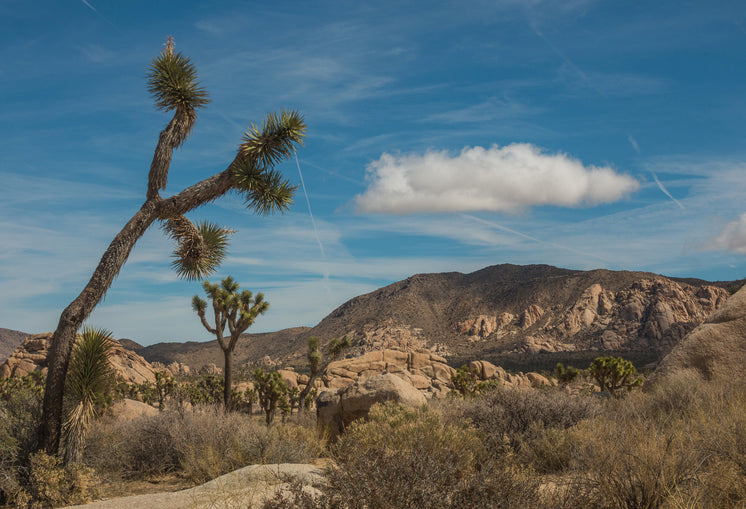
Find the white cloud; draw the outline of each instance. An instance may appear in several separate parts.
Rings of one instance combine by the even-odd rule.
[[[488,149],[481,147],[466,147],[454,158],[445,151],[429,151],[424,154],[396,155],[385,153],[378,160],[371,163],[366,170],[367,190],[355,198],[357,212],[406,213],[476,211],[516,212],[527,207],[540,205],[575,206],[615,202],[638,189],[639,183],[630,176],[620,174],[609,167],[587,166],[565,154],[547,154],[531,144],[513,144],[503,147],[494,145]]]
[[[746,255],[746,213],[742,213],[737,219],[726,224],[722,231],[709,248],[716,250],[725,250],[732,251]]]

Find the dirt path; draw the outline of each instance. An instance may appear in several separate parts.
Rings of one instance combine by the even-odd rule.
[[[272,464],[270,465],[251,465],[222,476],[199,486],[175,492],[168,492],[121,497],[72,507],[91,509],[138,509],[211,508],[251,508],[272,497],[275,493],[289,482],[296,479],[300,480],[305,484],[317,484],[323,481],[323,469],[318,466],[309,464]]]

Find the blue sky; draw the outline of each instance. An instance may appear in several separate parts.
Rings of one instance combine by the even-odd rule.
[[[746,278],[746,6],[740,1],[646,2],[506,0],[478,1],[157,2],[1,0],[0,13],[0,326],[35,333],[54,329],[61,310],[80,292],[111,239],[144,201],[147,173],[158,135],[170,117],[156,110],[145,88],[146,68],[171,34],[178,50],[192,59],[213,101],[201,113],[194,133],[172,162],[167,196],[224,169],[232,159],[244,128],[270,111],[293,107],[304,114],[309,128],[306,146],[280,168],[299,187],[292,210],[283,215],[258,218],[245,210],[233,194],[188,215],[195,220],[207,218],[236,230],[228,259],[212,281],[230,274],[246,288],[264,293],[272,308],[250,330],[257,332],[316,323],[345,300],[419,272],[472,271],[495,263],[542,263],[577,269],[645,270],[668,275],[724,280]],[[179,281],[169,268],[171,242],[155,227],[143,237],[89,323],[141,342],[211,339],[190,308],[191,295],[202,293],[199,283]]]

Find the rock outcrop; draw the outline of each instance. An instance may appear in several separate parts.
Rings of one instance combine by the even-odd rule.
[[[661,362],[656,372],[656,377],[664,376],[680,370],[693,369],[708,379],[720,376],[729,376],[733,373],[741,373],[746,363],[746,287],[743,287],[728,299],[722,307],[716,311],[682,340]]]
[[[333,389],[322,392],[317,399],[317,418],[320,425],[335,431],[340,432],[353,421],[367,416],[371,407],[377,403],[393,402],[406,406],[419,406],[425,404],[427,400],[423,394],[410,384],[394,374],[389,373],[376,375],[353,383],[343,388]]]
[[[0,378],[15,376],[23,376],[34,371],[42,371],[46,373],[48,346],[53,333],[44,333],[29,336],[0,367]],[[155,382],[155,376],[153,367],[139,355],[122,347],[118,342],[114,340],[110,360],[112,365],[117,374],[126,382],[133,383]]]
[[[500,386],[518,389],[537,388],[544,386],[556,386],[557,382],[540,374],[532,372],[526,373],[508,373],[501,367],[497,366],[487,361],[479,360],[469,362],[469,367],[478,377],[482,381],[494,381],[499,382]]]
[[[617,291],[610,290],[597,283],[591,284],[566,306],[559,305],[546,309],[533,302],[517,314],[482,315],[460,322],[454,332],[470,335],[470,339],[497,342],[501,340],[512,347],[512,352],[534,354],[546,352],[589,350],[650,350],[665,353],[725,302],[728,294],[724,289],[712,286],[691,286],[660,277],[655,279],[641,279]]]
[[[372,351],[358,357],[340,360],[330,363],[321,378],[325,388],[335,389],[348,386],[356,382],[365,380],[374,376],[389,373],[402,379],[417,389],[423,391],[428,397],[440,395],[449,392],[451,385],[451,377],[456,371],[446,364],[446,360],[442,357],[425,350],[411,352],[387,349]]]

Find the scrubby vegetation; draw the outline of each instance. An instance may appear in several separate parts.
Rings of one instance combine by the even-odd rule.
[[[63,468],[56,459],[45,455],[28,456],[36,441],[32,430],[38,425],[41,387],[38,376],[0,382],[0,495],[4,504],[55,506],[86,500],[95,493],[96,478],[126,483],[176,475],[187,483],[198,484],[245,465],[258,463],[311,462],[320,457],[328,458],[326,481],[312,490],[297,483],[265,503],[263,508],[362,508],[449,507],[640,508],[744,507],[746,500],[746,391],[743,378],[723,378],[706,381],[694,372],[680,372],[634,391],[620,391],[618,397],[600,397],[600,392],[588,391],[588,379],[548,388],[516,390],[501,386],[468,396],[433,400],[425,407],[409,409],[390,404],[374,406],[367,420],[353,423],[334,444],[318,433],[312,412],[295,413],[267,428],[264,415],[235,410],[226,414],[220,405],[195,403],[179,407],[170,395],[164,411],[127,420],[105,417],[93,423],[80,462]],[[194,381],[219,402],[222,387],[204,382],[210,378]]]

